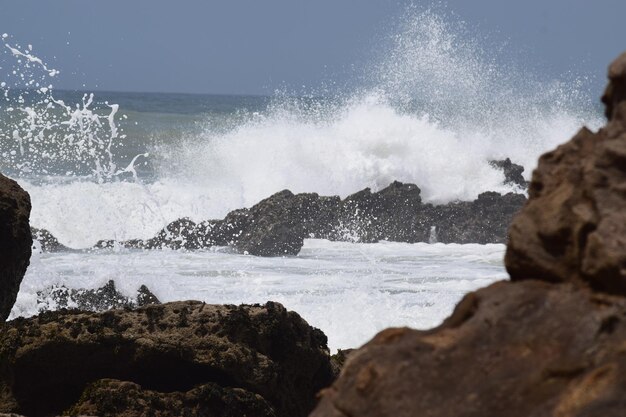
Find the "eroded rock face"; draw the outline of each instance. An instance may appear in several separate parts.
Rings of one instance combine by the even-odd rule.
[[[513,280],[536,278],[554,282],[575,281],[587,284],[598,290],[626,295],[626,123],[626,60],[626,53],[612,64],[609,71],[610,83],[603,99],[607,106],[608,125],[596,133],[584,128],[571,140],[541,157],[530,184],[528,202],[511,224],[509,244],[506,255],[506,267]]]
[[[501,282],[467,295],[443,325],[430,331],[420,331],[403,328],[385,330],[363,347],[350,355],[338,379],[331,388],[324,390],[321,402],[311,417],[380,416],[478,417],[493,416],[522,417],[562,417],[626,416],[626,356],[622,355],[626,339],[626,299],[596,293],[572,284],[555,285],[539,281],[528,281],[520,283]]]
[[[90,313],[71,311],[48,312],[29,319],[18,319],[4,324],[0,336],[0,357],[3,361],[0,371],[0,412],[13,412],[31,416],[56,415],[75,406],[74,411],[105,415],[151,415],[153,404],[165,404],[161,416],[189,415],[197,410],[211,410],[208,415],[229,415],[213,408],[222,406],[227,410],[252,410],[250,416],[305,416],[315,406],[315,393],[332,382],[332,371],[324,334],[308,325],[303,319],[276,303],[248,306],[221,306],[189,301],[150,306],[130,311],[116,310],[103,313]],[[181,410],[167,414],[179,406],[190,413],[182,414]],[[102,379],[114,379],[119,382],[103,382]],[[113,406],[116,413],[108,414]]]
[[[29,195],[14,181],[0,174],[0,321],[6,320],[15,302],[19,287],[30,261],[32,242],[29,220],[31,205]]]

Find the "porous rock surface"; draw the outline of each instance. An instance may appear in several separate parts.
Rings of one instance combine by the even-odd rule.
[[[32,240],[29,223],[29,219],[31,207],[30,198],[27,192],[22,189],[16,182],[0,174],[0,321],[6,320],[15,302],[19,287],[30,261],[32,246]]]
[[[467,295],[440,327],[427,331],[398,328],[385,330],[364,346],[350,354],[336,382],[323,392],[321,402],[310,417],[416,416],[435,417],[475,417],[496,416],[519,417],[614,417],[626,415],[626,85],[626,57],[625,53],[609,68],[610,83],[603,98],[607,108],[608,124],[596,134],[583,128],[572,140],[541,158],[530,185],[529,200],[512,222],[505,263],[513,282],[500,282]]]
[[[188,301],[149,306],[130,311],[116,310],[100,313],[69,311],[47,312],[29,319],[17,319],[4,324],[0,334],[0,412],[39,416],[56,415],[67,411],[73,414],[149,416],[183,416],[202,411],[211,416],[247,415],[251,416],[305,416],[314,406],[316,393],[332,381],[332,371],[324,334],[308,325],[303,319],[276,303],[249,306],[209,305],[200,302]]]

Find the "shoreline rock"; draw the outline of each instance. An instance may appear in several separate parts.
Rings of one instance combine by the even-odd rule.
[[[30,230],[29,221],[31,207],[30,196],[14,181],[0,174],[0,320],[3,321],[7,319],[14,303],[22,280],[30,261],[32,246],[32,238]]]
[[[315,405],[317,392],[331,383],[333,377],[326,337],[320,330],[310,327],[296,312],[289,312],[281,304],[269,302],[264,305],[209,305],[195,300],[143,307],[136,310],[115,310],[99,313],[68,311],[45,312],[36,317],[3,323],[0,333],[0,412],[21,414],[35,417],[60,414],[67,410],[95,415],[145,415],[159,408],[154,404],[164,404],[163,415],[188,415],[194,411],[203,410],[209,415],[223,416],[224,410],[250,412],[249,416],[305,417]]]

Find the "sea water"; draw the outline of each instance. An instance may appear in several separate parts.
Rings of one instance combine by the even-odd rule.
[[[584,123],[592,128],[601,125],[601,113],[584,89],[584,79],[568,76],[554,80],[523,70],[484,46],[460,24],[432,11],[411,10],[391,29],[383,52],[355,76],[355,86],[338,91],[278,92],[264,96],[247,96],[57,91],[53,85],[59,71],[37,56],[35,48],[3,34],[0,51],[0,171],[16,179],[32,196],[31,225],[48,230],[75,252],[42,254],[35,250],[11,317],[32,315],[55,304],[36,295],[58,284],[73,288],[98,288],[111,279],[128,296],[144,283],[163,301],[197,299],[213,303],[260,303],[270,300],[281,302],[327,333],[331,349],[360,346],[385,326],[431,327],[442,320],[465,293],[506,277],[502,260],[505,249],[503,245],[462,245],[382,243],[368,244],[308,240],[298,257],[258,258],[236,254],[227,248],[196,251],[85,250],[101,239],[149,238],[174,219],[188,217],[196,221],[222,217],[231,210],[249,206],[282,189],[343,197],[366,187],[377,190],[396,180],[418,184],[425,202],[438,203],[474,199],[482,191],[521,191],[503,184],[503,174],[489,165],[488,160],[508,157],[525,167],[527,180],[539,155],[571,137]]]

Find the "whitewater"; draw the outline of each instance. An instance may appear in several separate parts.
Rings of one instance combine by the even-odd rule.
[[[281,189],[344,197],[368,186],[377,191],[395,180],[418,184],[424,201],[436,203],[473,199],[483,191],[521,191],[503,183],[503,174],[487,162],[508,157],[525,167],[527,180],[539,155],[573,135],[582,126],[599,127],[602,116],[585,91],[583,79],[567,75],[555,81],[531,74],[483,44],[481,39],[448,15],[411,9],[384,41],[384,52],[355,77],[356,85],[337,93],[292,94],[284,91],[265,97],[123,93],[62,92],[53,88],[57,70],[6,34],[0,54],[0,171],[16,179],[32,196],[31,226],[50,230],[63,244],[77,251],[34,254],[10,318],[28,316],[55,305],[41,293],[52,287],[98,288],[112,278],[123,293],[130,295],[143,283],[162,301],[197,299],[212,303],[262,303],[269,300],[281,302],[327,334],[331,349],[357,347],[388,326],[432,327],[441,321],[466,292],[507,277],[502,261],[504,245],[463,245],[382,243],[366,244],[307,240],[300,256],[284,258],[258,258],[236,254],[226,248],[198,251],[88,250],[100,239],[150,238],[168,223],[184,216],[196,221],[222,217],[233,209],[250,206]]]

